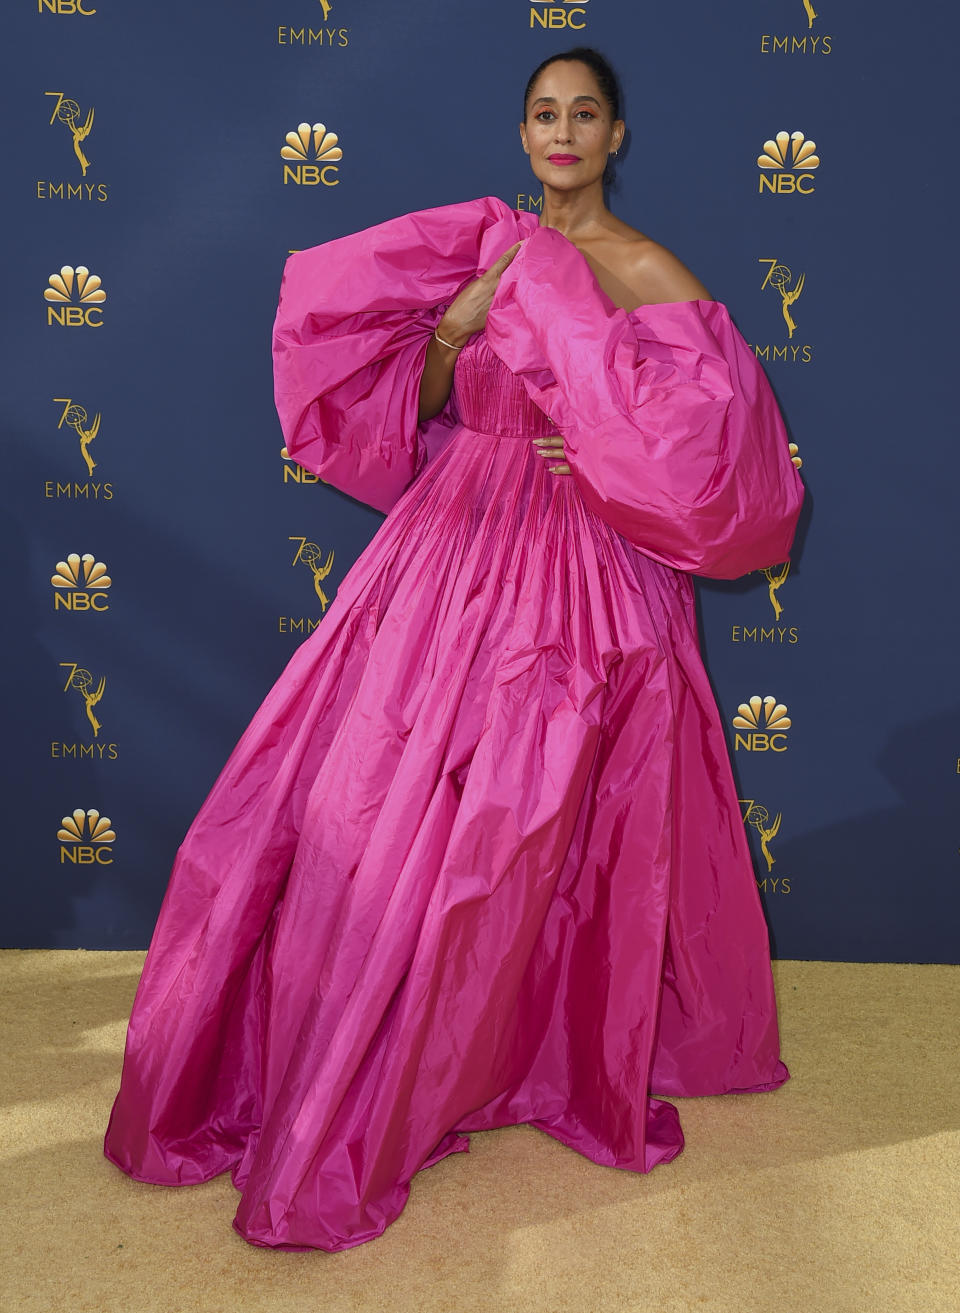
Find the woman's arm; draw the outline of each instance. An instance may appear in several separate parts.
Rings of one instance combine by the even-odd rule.
[[[456,342],[451,346],[442,345],[434,335],[428,346],[420,385],[418,418],[421,423],[432,418],[442,410],[451,393],[456,360],[459,353],[459,349],[464,343]],[[436,332],[448,341],[443,319]]]
[[[502,255],[487,272],[467,285],[446,310],[427,349],[420,386],[418,418],[420,422],[432,418],[442,410],[451,392],[457,355],[472,335],[484,329],[490,307],[502,274],[520,249],[519,241]],[[438,337],[444,339],[446,345],[438,341]]]

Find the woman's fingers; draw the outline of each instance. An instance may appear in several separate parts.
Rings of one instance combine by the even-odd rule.
[[[517,242],[511,247],[493,264],[488,272],[489,276],[495,281],[498,281],[500,277],[519,251],[521,242]]]
[[[535,449],[541,456],[552,458],[565,457],[564,442],[562,435],[557,434],[531,440]],[[548,472],[568,475],[572,473],[571,467],[565,462],[547,466]]]

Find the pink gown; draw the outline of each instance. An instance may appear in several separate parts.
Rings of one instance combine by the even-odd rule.
[[[404,1207],[415,1172],[468,1146],[468,1132],[527,1122],[599,1163],[645,1173],[683,1148],[676,1108],[656,1097],[773,1089],[783,1082],[767,938],[719,717],[700,657],[689,571],[730,577],[786,559],[803,492],[765,376],[721,305],[702,301],[615,310],[578,251],[559,234],[491,198],[407,216],[290,257],[275,332],[277,403],[291,455],[327,480],[390,513],[311,637],[299,648],[235,749],[179,850],[130,1019],[122,1081],[106,1136],[106,1155],[136,1179],[187,1185],[230,1169],[241,1194],[235,1227],[255,1245],[339,1250],[377,1237]],[[417,429],[417,386],[430,333],[456,292],[520,238],[525,243],[503,277],[485,329],[458,356],[452,400],[439,419]],[[529,439],[562,432],[573,476],[551,476]]]

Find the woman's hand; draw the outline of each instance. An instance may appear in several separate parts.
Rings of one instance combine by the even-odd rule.
[[[516,256],[521,244],[517,242],[496,261],[488,271],[466,286],[446,310],[437,328],[438,335],[456,347],[463,347],[472,335],[484,329],[490,307],[503,272]]]
[[[484,329],[490,307],[502,274],[519,250],[519,241],[503,254],[488,271],[467,285],[449,306],[437,326],[436,332],[448,346],[434,338],[428,344],[419,392],[418,420],[422,422],[435,416],[443,409],[451,393],[456,360],[459,352],[472,335]]]
[[[789,445],[789,452],[793,465],[799,470],[802,466],[803,462],[798,453],[799,449],[797,444],[791,442]]]
[[[545,458],[565,458],[564,441],[562,435],[556,434],[532,440],[535,448],[539,454]],[[548,472],[555,474],[564,474],[568,475],[572,474],[571,467],[563,459],[563,463],[547,466]]]

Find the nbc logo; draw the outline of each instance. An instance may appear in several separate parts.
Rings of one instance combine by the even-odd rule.
[[[47,12],[57,15],[68,15],[91,16],[97,14],[97,9],[89,5],[84,5],[82,0],[38,0],[37,6],[38,12]]]
[[[313,485],[321,481],[318,475],[313,474],[296,463],[290,456],[286,446],[281,448],[280,454],[283,461],[283,483],[293,482]]]
[[[811,173],[819,167],[821,161],[816,153],[816,142],[804,138],[804,133],[797,131],[791,134],[780,130],[775,138],[766,141],[756,163],[760,169],[759,192],[768,191],[775,194],[813,193],[815,181]]]
[[[63,326],[86,326],[97,327],[102,325],[102,306],[107,298],[100,277],[92,273],[84,266],[63,266],[58,273],[51,274],[43,297],[48,304],[47,321],[49,326],[55,322]]]
[[[761,751],[772,750],[778,752],[787,751],[787,732],[792,724],[786,705],[778,702],[771,694],[762,698],[754,694],[748,701],[739,705],[737,713],[732,719],[732,724],[738,732],[735,736],[734,750]]]
[[[317,185],[334,186],[339,184],[337,161],[342,160],[343,154],[336,134],[327,130],[323,123],[301,123],[296,130],[286,133],[286,144],[280,149],[281,158],[286,161],[294,161],[293,165],[285,162],[283,172],[283,183],[292,182],[299,185]]]
[[[54,596],[55,610],[64,609],[72,611],[106,611],[109,607],[109,598],[106,592],[113,584],[105,565],[88,552],[83,555],[72,553],[65,560],[57,563],[50,582],[56,591]]]
[[[525,0],[529,5],[529,27],[551,30],[568,29],[578,30],[586,27],[587,7],[589,0],[562,0],[561,4],[554,3],[550,0]]]
[[[62,818],[57,834],[60,845],[60,864],[88,865],[93,864],[106,865],[113,864],[112,846],[116,841],[116,834],[108,817],[102,816],[98,810],[77,808],[69,815]]]

